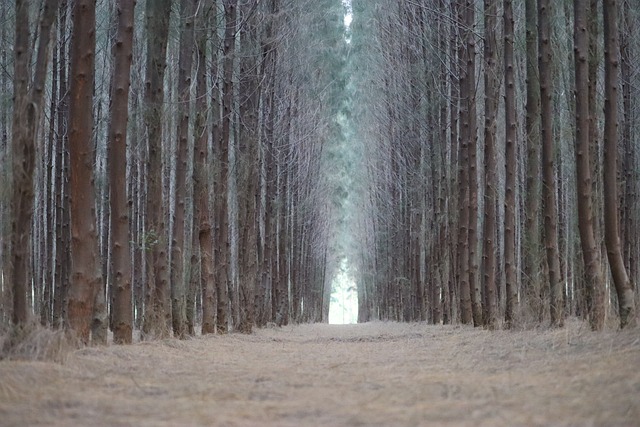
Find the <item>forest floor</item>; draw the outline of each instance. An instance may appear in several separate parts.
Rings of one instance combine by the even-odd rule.
[[[308,325],[261,329],[251,335],[204,336],[182,341],[171,339],[132,345],[81,349],[69,353],[63,362],[0,361],[0,425],[95,426],[412,426],[452,425],[495,426],[577,425],[584,426],[640,425],[640,329],[592,333],[585,324],[573,320],[562,330],[490,331],[458,326],[430,326],[422,324],[373,323],[357,325]]]

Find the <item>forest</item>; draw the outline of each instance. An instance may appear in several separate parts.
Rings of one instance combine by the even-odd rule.
[[[134,330],[144,338],[250,331],[257,327],[327,321],[334,277],[345,274],[357,284],[358,320],[426,321],[432,324],[471,324],[491,329],[543,325],[562,326],[565,318],[578,317],[600,331],[609,320],[623,328],[636,322],[640,207],[639,107],[640,10],[634,1],[392,1],[194,0],[116,1],[18,0],[2,4],[0,140],[2,252],[0,312],[4,329],[37,321],[45,327],[70,329],[85,343],[106,343],[110,330],[116,343],[131,343]]]
[[[626,0],[2,0],[0,12],[0,424],[193,425],[634,425],[640,418],[638,312],[640,275],[640,3]],[[335,309],[359,325],[325,325]]]

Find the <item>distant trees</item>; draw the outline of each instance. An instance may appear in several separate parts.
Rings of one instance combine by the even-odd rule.
[[[589,319],[594,330],[604,327],[604,289],[611,282],[602,272],[602,247],[596,245],[598,229],[609,227],[608,250],[622,284],[618,300],[629,304],[618,310],[623,328],[629,311],[633,310],[631,286],[622,273],[627,271],[622,259],[631,260],[630,249],[620,258],[619,230],[612,228],[627,222],[608,217],[622,211],[627,218],[638,217],[638,204],[624,205],[611,190],[624,188],[633,200],[635,176],[615,173],[610,167],[631,168],[636,149],[610,144],[603,164],[596,135],[604,123],[610,138],[616,138],[614,103],[629,112],[625,142],[635,113],[632,105],[616,94],[617,63],[627,76],[632,57],[629,40],[638,38],[628,30],[620,47],[610,34],[605,43],[609,70],[604,78],[598,71],[597,9],[586,1],[560,5],[546,0],[526,1],[522,9],[507,1],[459,1],[448,4],[435,0],[405,1],[390,3],[355,1],[353,26],[354,104],[365,106],[355,109],[354,126],[365,147],[369,186],[361,198],[360,239],[371,248],[358,264],[363,286],[373,283],[371,292],[362,293],[360,307],[367,307],[367,318],[438,321],[427,313],[443,312],[442,322],[456,321],[494,327],[498,315],[506,327],[547,321],[560,327],[568,314]],[[408,317],[398,315],[415,302],[409,289],[417,289],[425,281],[427,301]],[[611,12],[609,25],[636,20],[638,14],[624,1],[624,13]],[[423,259],[419,277],[412,273],[405,259]],[[423,230],[417,246],[403,234],[402,230]],[[594,90],[597,84],[608,80],[605,105]],[[484,124],[481,144],[476,144],[475,113]],[[483,65],[474,65],[476,43],[483,45]],[[575,27],[574,33],[555,24],[565,18]],[[600,188],[592,176],[603,170],[604,186]],[[591,207],[604,200],[606,215]],[[606,4],[607,11],[615,11],[618,5]],[[504,87],[504,105],[500,100],[500,87]],[[497,66],[498,57],[503,61],[502,71]],[[482,9],[482,20],[473,14]],[[527,98],[521,110],[518,100]],[[478,84],[478,71],[485,78]],[[565,58],[576,59],[569,66]],[[414,173],[418,179],[404,179]]]

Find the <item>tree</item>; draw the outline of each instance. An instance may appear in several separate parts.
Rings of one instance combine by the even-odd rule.
[[[574,0],[574,34],[576,121],[576,141],[575,145],[576,163],[576,174],[578,194],[578,209],[580,238],[585,269],[585,285],[591,304],[589,308],[590,321],[592,329],[599,330],[604,326],[604,301],[596,297],[603,284],[603,280],[600,265],[599,248],[596,242],[593,224],[592,197],[592,189],[589,130],[589,47],[589,27],[588,23],[589,9],[588,0]]]
[[[29,2],[16,0],[15,8],[16,12],[15,39],[14,49],[15,53],[14,70],[15,81],[14,86],[14,105],[12,131],[13,176],[11,204],[11,272],[9,276],[13,285],[13,324],[25,324],[28,319],[27,297],[29,277],[29,245],[34,196],[33,179],[36,160],[36,137],[42,111],[42,101],[45,87],[51,31],[57,8],[57,0],[46,0],[40,24],[40,32],[34,77],[29,88],[29,62],[30,58],[29,43]]]
[[[518,288],[516,272],[516,190],[517,156],[515,90],[514,67],[514,54],[513,49],[514,39],[512,2],[505,0],[504,9],[504,29],[505,33],[504,56],[505,78],[505,118],[506,149],[505,156],[506,169],[505,190],[505,223],[504,234],[506,297],[506,304],[505,319],[508,328],[515,322]]]
[[[618,91],[619,79],[618,75],[619,57],[618,1],[614,0],[603,0],[605,71],[605,92],[604,163],[603,173],[605,190],[604,194],[605,202],[604,214],[605,228],[605,241],[610,268],[618,299],[618,308],[621,328],[636,325],[634,291],[625,267],[621,249],[618,220],[617,173],[618,117]]]
[[[231,123],[233,111],[233,79],[235,40],[237,25],[237,0],[223,0],[225,26],[223,46],[222,95],[222,128],[217,142],[216,171],[215,205],[214,210],[217,235],[215,241],[214,259],[217,266],[216,284],[218,297],[217,306],[217,332],[226,333],[228,329],[228,314],[229,292],[231,273],[230,269],[231,257],[229,229],[229,151],[231,140]]]
[[[113,46],[114,66],[112,78],[110,122],[109,126],[110,162],[109,178],[110,182],[110,209],[112,241],[113,295],[113,330],[115,343],[132,343],[132,299],[129,212],[126,183],[127,155],[127,130],[129,106],[130,71],[132,59],[134,13],[135,1],[119,0],[117,6],[118,25],[115,42]]]
[[[558,247],[556,193],[556,183],[554,163],[553,122],[552,93],[553,93],[552,80],[553,57],[551,43],[551,34],[550,17],[552,13],[552,2],[548,0],[539,0],[538,7],[538,35],[540,88],[541,102],[541,114],[540,129],[542,145],[542,169],[543,173],[542,186],[544,206],[544,239],[546,250],[549,281],[551,324],[555,326],[563,326],[564,315],[560,265]]]
[[[166,55],[171,7],[171,0],[147,1],[146,10],[147,50],[144,103],[145,103],[145,123],[147,130],[148,156],[147,196],[146,207],[147,216],[143,243],[147,251],[147,265],[149,269],[147,276],[147,284],[146,309],[143,329],[145,333],[162,336],[168,334],[167,325],[167,318],[170,314],[167,307],[168,287],[166,226],[163,206],[162,175],[162,162],[163,132],[162,128],[164,95],[164,77],[166,65]]]
[[[483,248],[483,263],[484,305],[485,311],[483,316],[485,324],[490,328],[494,328],[496,323],[496,300],[497,296],[496,275],[496,247],[495,243],[496,231],[497,181],[496,137],[500,82],[498,64],[497,24],[498,4],[497,0],[484,0],[485,37],[484,52],[485,115],[484,142],[485,183],[484,188],[485,199],[484,203]],[[506,20],[511,6],[510,2],[505,2],[504,11]],[[511,94],[507,90],[507,95]]]
[[[88,343],[92,326],[105,320],[94,318],[95,301],[102,291],[102,281],[96,225],[92,132],[93,128],[93,102],[95,47],[95,0],[79,0],[74,4],[73,17],[73,30],[71,48],[71,66],[69,143],[70,159],[69,177],[70,181],[71,249],[71,279],[69,291],[68,313],[69,325],[83,342]]]
[[[187,200],[187,187],[189,130],[191,78],[192,72],[194,37],[194,24],[196,5],[194,0],[181,0],[180,7],[181,30],[180,35],[179,56],[178,91],[179,114],[177,134],[178,138],[176,168],[176,190],[175,198],[176,202],[173,228],[171,266],[171,306],[173,331],[174,335],[183,338],[187,335],[186,314],[186,290],[184,266],[187,249],[185,237],[185,231],[187,227],[186,206]]]

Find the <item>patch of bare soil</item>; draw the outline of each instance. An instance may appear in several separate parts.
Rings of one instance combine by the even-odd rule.
[[[640,425],[640,330],[593,333],[582,323],[572,322],[562,330],[491,332],[465,327],[386,323],[355,325],[309,325],[259,330],[254,335],[204,336],[185,341],[169,340],[103,348],[86,348],[70,354],[64,363],[0,361],[0,426],[48,425],[131,426],[380,426],[463,425],[481,426],[518,425]]]

